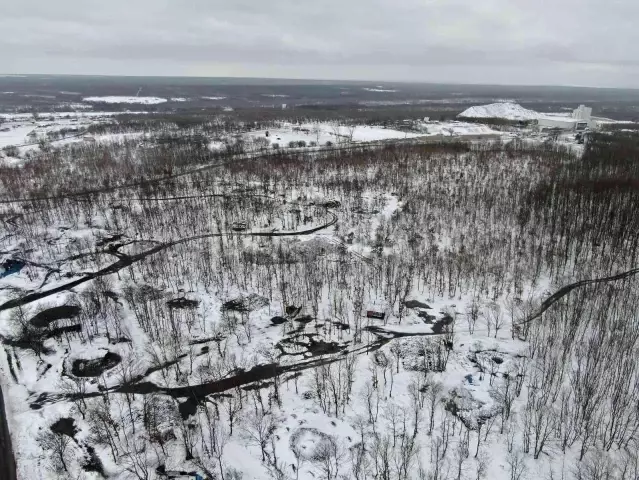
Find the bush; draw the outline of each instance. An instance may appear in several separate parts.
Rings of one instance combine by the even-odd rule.
[[[297,146],[301,148],[306,147],[306,142],[302,140],[297,142]]]
[[[7,156],[12,157],[18,157],[20,153],[18,147],[14,146],[8,146],[3,149],[3,151]]]

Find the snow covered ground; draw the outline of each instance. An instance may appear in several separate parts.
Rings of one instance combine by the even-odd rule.
[[[128,104],[134,104],[153,105],[167,102],[166,98],[155,97],[133,96],[94,96],[83,98],[83,101],[93,103]]]
[[[399,90],[391,89],[386,89],[381,86],[379,86],[375,88],[364,88],[362,89],[369,92],[384,93],[395,93]]]
[[[41,312],[57,306],[78,305],[79,316],[55,320],[55,326],[81,326],[81,333],[47,331],[40,351],[7,343],[0,362],[21,478],[101,478],[85,470],[88,445],[96,451],[107,478],[129,480],[131,465],[165,465],[167,469],[198,471],[223,467],[240,471],[245,479],[320,479],[356,478],[357,451],[366,456],[368,478],[422,479],[441,466],[443,478],[512,480],[511,449],[520,452],[519,422],[535,389],[522,386],[509,421],[504,415],[504,399],[519,377],[538,370],[527,342],[517,339],[515,319],[553,287],[540,266],[539,273],[527,263],[544,255],[499,256],[535,241],[538,229],[518,229],[518,212],[508,201],[512,192],[537,180],[548,163],[543,148],[528,157],[526,151],[438,153],[418,158],[408,149],[400,162],[371,147],[358,158],[317,157],[317,161],[279,162],[278,154],[251,162],[233,162],[193,175],[177,175],[160,186],[104,192],[84,202],[82,198],[53,201],[50,214],[5,205],[6,235],[0,238],[2,250],[30,260],[24,270],[0,280],[0,306],[38,291],[52,294],[0,312],[0,336],[15,339]],[[426,122],[422,134],[378,127],[329,124],[283,124],[273,130],[246,133],[246,139],[266,138],[285,147],[288,142],[363,142],[442,135],[485,135],[496,133],[486,126],[461,122]],[[66,446],[70,472],[55,474],[49,465],[52,450],[41,447],[41,437],[60,418],[72,419],[77,431]],[[529,480],[548,478],[574,462],[575,450],[563,454],[553,438],[540,460],[521,456]],[[142,143],[108,151],[127,165],[125,176],[161,153],[180,154],[168,144],[157,150]],[[73,374],[73,363],[104,359],[106,352],[122,360],[95,378]],[[408,476],[375,474],[380,460],[398,470],[411,440],[417,441]],[[94,136],[97,143],[140,137],[134,133]],[[167,247],[128,265],[123,260],[163,245]],[[96,162],[92,156],[73,160],[80,172]],[[117,265],[99,278],[85,277],[110,265]],[[89,281],[59,291],[54,290],[84,277]],[[383,312],[384,319],[368,318],[366,310]],[[526,242],[512,242],[514,234],[525,235]],[[216,465],[215,444],[224,446]],[[139,390],[127,391],[126,384],[138,384]]]
[[[266,138],[271,145],[277,144],[281,147],[288,147],[290,142],[305,142],[307,146],[314,141],[319,147],[328,143],[337,144],[351,141],[351,132],[353,142],[369,142],[393,139],[415,138],[423,135],[421,134],[368,126],[355,126],[351,128],[343,125],[325,123],[307,124],[299,124],[283,123],[279,128],[251,132],[246,135],[247,139]],[[268,131],[269,136],[265,137]]]
[[[312,123],[300,124],[282,123],[280,127],[268,130],[253,131],[247,134],[246,139],[254,141],[259,138],[268,140],[270,145],[277,144],[281,147],[288,147],[291,142],[304,142],[308,147],[312,142],[319,146],[324,146],[329,142],[334,145],[348,142],[363,143],[390,140],[414,139],[432,136],[453,136],[498,135],[498,132],[485,125],[453,121],[451,122],[429,122],[417,125],[419,131],[405,131],[377,126],[356,125],[352,127],[328,123]]]

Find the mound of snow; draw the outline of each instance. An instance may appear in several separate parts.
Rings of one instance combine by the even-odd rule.
[[[481,106],[473,106],[458,115],[458,117],[467,118],[500,118],[510,120],[529,120],[538,119],[541,115],[533,110],[529,110],[515,103],[495,103]]]
[[[397,92],[397,90],[391,89],[385,89],[381,87],[377,87],[379,88],[363,88],[363,90],[371,92],[386,93],[384,92],[391,93]]]
[[[167,102],[167,99],[158,97],[143,97],[121,96],[105,96],[101,97],[95,96],[93,97],[87,97],[83,98],[83,102],[100,103],[105,103],[116,104],[120,103],[139,104],[143,104],[147,105],[164,103]]]

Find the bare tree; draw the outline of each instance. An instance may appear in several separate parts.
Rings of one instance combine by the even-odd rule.
[[[510,480],[521,480],[524,476],[527,470],[525,458],[522,452],[518,451],[513,451],[508,454],[506,459],[509,469],[510,476]]]
[[[247,415],[241,426],[244,438],[251,444],[259,447],[261,452],[262,462],[266,461],[268,453],[267,449],[270,439],[274,432],[276,427],[275,419],[272,414],[256,409],[256,411]]]
[[[38,443],[44,451],[49,453],[49,460],[52,467],[56,472],[64,472],[69,473],[68,464],[69,460],[68,452],[68,448],[71,442],[71,438],[65,434],[51,431],[50,429],[45,429],[38,437]]]

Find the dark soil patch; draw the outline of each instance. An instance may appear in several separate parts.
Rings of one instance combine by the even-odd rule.
[[[120,343],[132,343],[132,340],[126,337],[121,337],[117,338],[111,339],[109,343],[114,345]]]
[[[493,362],[498,365],[502,364],[504,360],[502,358],[495,356],[493,356],[492,359]]]
[[[96,246],[100,247],[119,240],[123,238],[124,234],[114,234],[114,235],[106,237],[96,242]]]
[[[431,308],[428,304],[421,302],[417,300],[408,300],[403,304],[408,308],[412,308],[410,309],[416,308],[431,309]]]
[[[432,322],[436,320],[436,317],[427,313],[427,312],[420,311],[417,316],[423,319],[424,323],[434,323]]]
[[[179,404],[178,410],[183,420],[185,420],[196,413],[199,402],[195,398],[191,397],[184,402]]]
[[[119,298],[118,294],[112,291],[105,291],[103,292],[104,296],[117,302],[118,302]]]
[[[336,342],[327,342],[320,339],[316,339],[316,334],[302,334],[282,339],[276,346],[282,353],[282,355],[301,355],[309,353],[313,356],[327,355],[339,353],[347,347]],[[292,353],[286,351],[285,346],[287,345],[296,346],[301,348],[301,351]]]
[[[86,460],[82,463],[82,467],[85,471],[90,472],[95,472],[99,473],[103,477],[105,477],[104,467],[100,459],[96,453],[94,448],[90,446],[86,447],[87,452],[87,456]]]
[[[78,333],[82,331],[82,325],[78,324],[67,326],[52,329],[44,334],[42,338],[54,338],[65,334],[72,333]]]
[[[337,342],[326,342],[322,340],[316,340],[312,339],[308,347],[308,351],[314,356],[325,355],[330,354],[334,354],[338,353],[345,348],[340,346]]]
[[[272,318],[271,319],[271,323],[274,325],[280,325],[288,322],[289,321],[285,318],[280,316],[276,316]]]
[[[219,341],[223,340],[224,337],[223,337],[219,335],[217,336],[200,339],[196,339],[189,342],[189,345],[196,345],[210,342],[215,341]]]
[[[189,472],[180,470],[166,470],[166,465],[160,465],[156,470],[157,475],[168,478],[195,478],[198,472],[193,471]]]
[[[30,324],[38,328],[42,328],[46,327],[53,322],[58,320],[74,318],[81,313],[81,309],[79,306],[71,305],[65,305],[43,310],[30,319]]]
[[[255,294],[252,294],[245,297],[239,297],[235,299],[230,300],[226,302],[222,305],[222,310],[242,312],[250,312],[258,309],[268,305],[269,303],[268,299]]]
[[[262,389],[267,388],[273,385],[274,382],[268,381],[264,382],[260,382],[250,385],[243,387],[242,386],[242,390],[247,391],[253,391]]]
[[[332,321],[333,325],[339,330],[350,330],[350,325],[346,323],[337,321]]]
[[[432,327],[432,331],[437,334],[440,334],[444,332],[445,327],[449,325],[453,322],[453,318],[449,315],[444,315],[443,317],[435,322]]]
[[[43,354],[47,355],[53,353],[53,350],[45,347],[44,346],[40,338],[6,338],[2,340],[4,344],[17,348],[23,349],[32,350],[37,354]]]
[[[309,315],[306,315],[299,317],[294,320],[296,322],[298,322],[306,324],[311,322],[315,319],[311,316]]]
[[[138,287],[136,294],[142,299],[149,300],[161,300],[164,296],[164,291],[160,289],[146,284],[144,284]]]
[[[72,418],[59,418],[56,422],[52,424],[50,428],[52,432],[61,435],[65,435],[71,438],[75,439],[75,435],[79,432],[75,424],[75,420]]]
[[[10,350],[5,350],[5,353],[11,376],[17,384],[18,380],[13,364],[12,357],[9,351]]]
[[[107,370],[111,369],[120,363],[122,359],[119,355],[113,352],[107,352],[104,357],[90,360],[78,359],[74,360],[72,364],[72,374],[77,377],[97,377]]]
[[[200,302],[196,300],[194,300],[183,298],[178,298],[176,299],[170,300],[166,302],[169,308],[182,309],[193,309],[197,308]]]

